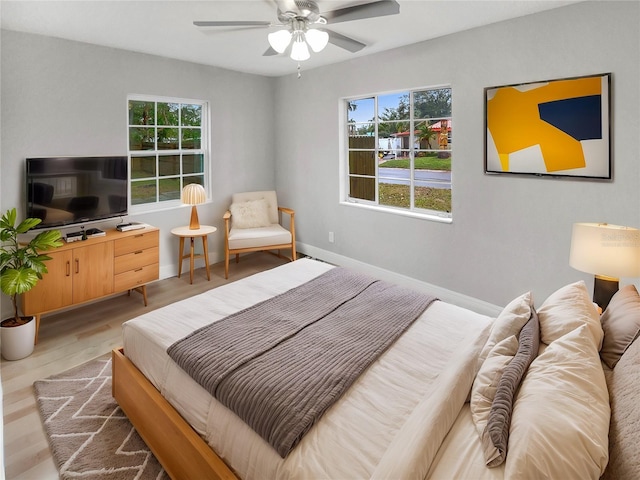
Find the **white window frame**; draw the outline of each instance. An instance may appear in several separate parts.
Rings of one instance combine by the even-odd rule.
[[[375,138],[378,139],[378,126],[380,121],[378,117],[378,97],[390,94],[406,92],[410,94],[409,106],[410,110],[409,127],[410,137],[409,141],[410,149],[410,166],[409,187],[411,198],[410,205],[414,204],[414,141],[414,107],[413,96],[414,92],[447,88],[453,90],[451,84],[444,84],[395,90],[341,98],[339,102],[339,126],[340,130],[339,141],[339,166],[340,170],[339,181],[339,201],[341,205],[357,207],[405,216],[430,220],[445,223],[453,223],[453,212],[444,212],[413,207],[405,208],[378,204],[380,178],[377,161],[375,168],[375,202],[350,196],[349,153],[348,118],[348,102],[374,97]],[[376,140],[375,145],[375,155],[378,156],[379,146]],[[450,189],[453,193],[453,177]],[[447,118],[450,122],[452,117]]]
[[[158,153],[170,155],[193,154],[203,154],[203,163],[204,187],[207,199],[206,203],[211,202],[210,171],[211,167],[210,148],[210,130],[209,126],[210,114],[209,102],[204,100],[137,94],[128,94],[126,105],[126,130],[128,165],[128,210],[129,214],[134,214],[148,212],[154,212],[172,209],[183,206],[181,199],[159,201],[159,198],[154,202],[132,205],[131,182],[131,156],[138,157],[147,155],[156,157],[156,174],[154,178],[160,179],[157,161]],[[199,150],[189,150],[178,149],[172,150],[129,150],[129,128],[138,126],[129,124],[129,118],[128,109],[130,101],[139,101],[159,103],[172,103],[198,105],[202,105],[201,134],[201,145]],[[182,177],[193,175],[182,173],[182,162],[180,162],[180,171],[179,176],[182,184]],[[157,124],[149,128],[158,128]],[[157,120],[157,104],[155,117]]]

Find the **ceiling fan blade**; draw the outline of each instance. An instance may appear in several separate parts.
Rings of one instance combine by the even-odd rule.
[[[358,20],[383,16],[398,14],[400,10],[400,5],[394,0],[380,0],[361,5],[353,6],[322,13],[322,16],[327,19],[328,23],[331,24],[355,20]]]
[[[352,38],[343,35],[333,31],[326,29],[325,30],[329,35],[329,42],[337,46],[347,50],[353,53],[357,52],[364,48],[366,45]]]
[[[273,0],[273,1],[278,9],[282,12],[291,11],[296,11],[298,8],[297,4],[295,0]]]
[[[199,27],[228,27],[251,26],[262,26],[266,27],[271,26],[271,22],[267,21],[194,21],[193,24]]]
[[[263,54],[263,56],[273,56],[278,55],[278,52],[271,47],[269,47]]]

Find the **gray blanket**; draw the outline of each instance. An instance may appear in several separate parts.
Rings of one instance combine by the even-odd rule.
[[[170,346],[167,352],[176,363],[223,404],[232,410],[268,442],[284,458],[320,417],[379,355],[385,351],[419,316],[435,298],[340,268],[335,268],[306,283],[200,329]]]

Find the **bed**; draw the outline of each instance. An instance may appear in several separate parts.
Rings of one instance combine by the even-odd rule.
[[[567,286],[552,295],[536,309],[528,292],[513,300],[496,319],[438,300],[431,303],[390,347],[384,350],[323,414],[287,455],[283,456],[230,409],[216,399],[173,361],[166,349],[197,330],[315,281],[336,267],[310,259],[301,259],[148,313],[123,324],[123,348],[113,351],[113,395],[172,478],[286,479],[301,478],[469,478],[490,480],[508,478],[599,478],[605,471],[609,456],[609,428],[612,411],[601,355],[604,335],[600,320],[582,281]]]

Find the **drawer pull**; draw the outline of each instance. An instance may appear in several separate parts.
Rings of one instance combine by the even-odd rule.
[[[75,260],[75,273],[78,274],[79,272],[79,260],[77,257]]]
[[[137,272],[144,270],[142,269],[144,268],[139,268],[133,271]]]
[[[71,270],[70,261],[67,260],[66,265],[66,275],[68,278],[71,274]]]
[[[135,254],[136,255],[143,253],[143,250],[139,250],[133,253]]]

